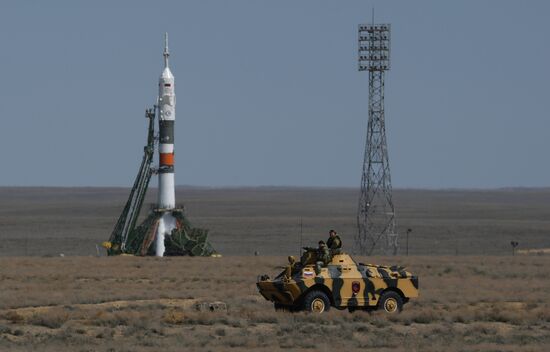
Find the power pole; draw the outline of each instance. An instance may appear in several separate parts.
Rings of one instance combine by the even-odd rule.
[[[356,239],[356,244],[361,254],[370,255],[377,249],[383,253],[396,255],[398,250],[398,238],[396,230],[394,205],[392,199],[392,190],[385,129],[384,98],[384,82],[385,72],[390,69],[390,24],[374,24],[374,18],[373,23],[359,25],[358,32],[358,71],[368,71],[369,77],[369,90],[368,123],[360,195],[357,218],[358,232]]]

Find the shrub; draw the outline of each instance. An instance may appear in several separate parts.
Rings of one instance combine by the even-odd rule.
[[[22,330],[18,329],[15,330],[11,333],[15,336],[20,336],[24,335],[24,332]]]
[[[47,327],[51,329],[55,329],[59,328],[69,319],[69,315],[65,312],[52,310],[47,312],[41,313],[36,313],[30,316],[27,321],[29,324]]]
[[[428,324],[434,322],[438,320],[438,318],[433,311],[420,311],[419,313],[412,317],[412,321],[419,324]]]
[[[13,324],[18,324],[23,322],[25,318],[15,311],[9,311],[4,315],[5,319],[9,321]]]
[[[185,316],[183,312],[178,310],[171,310],[164,314],[163,321],[164,323],[172,325],[177,325],[182,324],[185,318]]]

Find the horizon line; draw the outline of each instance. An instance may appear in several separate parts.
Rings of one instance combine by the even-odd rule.
[[[218,186],[198,185],[187,185],[183,184],[174,186],[177,188],[213,190],[220,189],[307,189],[315,189],[319,190],[326,189],[339,189],[346,190],[359,189],[361,186],[314,186],[292,185],[222,185]],[[413,191],[417,190],[424,191],[503,191],[526,190],[543,190],[550,189],[550,186],[497,186],[493,187],[394,187],[393,190],[402,191]],[[63,186],[41,185],[0,185],[0,189],[29,189],[33,188],[38,189],[131,189],[131,186]],[[158,186],[150,186],[149,189],[158,189]]]

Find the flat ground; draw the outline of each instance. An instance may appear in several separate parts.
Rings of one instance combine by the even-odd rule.
[[[210,228],[213,246],[225,256],[221,258],[162,258],[106,257],[100,250],[97,258],[96,245],[107,239],[128,195],[128,189],[0,188],[0,351],[96,351],[261,350],[312,350],[358,349],[384,351],[546,351],[550,341],[550,206],[550,190],[436,191],[398,190],[394,193],[400,234],[411,228],[409,256],[404,256],[405,236],[401,237],[400,257],[356,257],[358,261],[404,265],[420,276],[421,296],[408,304],[400,315],[332,310],[321,316],[277,312],[257,292],[255,285],[257,274],[276,274],[288,254],[298,254],[300,243],[312,245],[333,227],[342,234],[346,251],[353,252],[357,191],[350,189],[253,188],[243,189],[207,189],[179,188],[177,198],[184,202],[190,219],[195,225]],[[195,311],[194,304],[217,301],[225,303],[228,310],[213,312]],[[511,256],[510,240],[519,241],[524,255]],[[300,242],[300,218],[303,224],[303,236]],[[147,200],[153,202],[154,190]]]
[[[550,342],[550,256],[481,257],[477,256],[432,256],[356,258],[373,262],[404,264],[420,276],[421,297],[407,304],[402,315],[389,316],[381,312],[352,312],[332,310],[320,316],[301,313],[275,312],[272,306],[257,293],[255,286],[256,275],[263,273],[273,274],[280,271],[275,267],[284,263],[283,257],[230,256],[221,258],[146,258],[126,257],[0,258],[0,350],[79,351],[121,351],[238,350],[253,349],[266,351],[291,350],[328,351],[332,350],[425,351],[546,351]],[[199,312],[193,308],[194,303],[222,301],[227,304],[227,311]]]
[[[302,221],[303,245],[314,245],[321,238],[325,238],[329,229],[334,228],[341,233],[347,250],[353,253],[353,237],[356,232],[356,217],[358,190],[342,188],[338,189],[267,188],[219,189],[178,188],[177,199],[184,204],[189,218],[194,225],[210,229],[212,244],[223,255],[250,255],[257,251],[262,255],[285,255],[298,252],[300,245],[300,221]],[[550,248],[550,189],[516,189],[484,191],[444,190],[436,191],[414,190],[394,190],[394,201],[398,218],[398,230],[401,235],[401,254],[405,253],[405,233],[407,228],[413,229],[409,241],[409,253],[416,255],[460,255],[511,254],[510,240],[521,242],[519,249]],[[21,256],[96,255],[96,245],[107,240],[128,196],[129,189],[105,188],[0,188],[0,256]],[[147,202],[152,203],[157,195],[154,189],[148,195]]]

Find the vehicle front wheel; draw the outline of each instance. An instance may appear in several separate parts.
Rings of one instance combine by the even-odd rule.
[[[382,309],[386,312],[392,314],[401,312],[403,307],[403,300],[401,296],[397,293],[392,291],[389,291],[382,294],[378,303],[378,309]]]
[[[304,298],[303,303],[303,309],[306,311],[316,313],[322,313],[330,309],[330,301],[328,297],[324,292],[315,290],[307,293]]]

